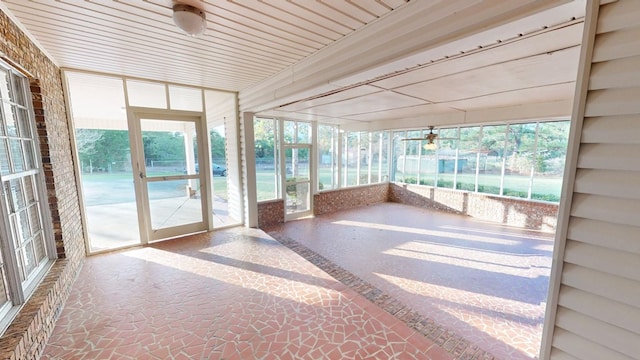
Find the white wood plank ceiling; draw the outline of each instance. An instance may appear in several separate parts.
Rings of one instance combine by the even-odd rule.
[[[226,90],[237,91],[257,83],[401,6],[409,0],[383,0],[361,1],[333,0],[264,0],[180,0],[185,3],[196,1],[205,10],[207,19],[207,32],[198,38],[191,38],[180,31],[172,21],[172,0],[1,0],[11,13],[21,22],[61,67],[94,71]]]
[[[468,113],[476,110],[491,109],[563,101],[568,105],[573,97],[581,39],[585,0],[410,0],[178,0],[183,2],[200,4],[206,11],[207,31],[197,39],[185,35],[173,24],[171,8],[174,0],[1,0],[4,5],[62,67],[240,92],[240,108],[263,115],[357,126],[448,113]],[[480,32],[461,37],[456,34],[471,27],[474,21]],[[419,48],[429,37],[433,38],[434,47]],[[367,60],[373,56],[385,60],[377,63]]]

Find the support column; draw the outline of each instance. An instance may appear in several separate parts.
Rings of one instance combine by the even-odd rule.
[[[254,121],[254,113],[250,112],[242,112],[243,135],[244,139],[243,145],[244,157],[244,166],[243,170],[246,175],[244,178],[244,190],[245,195],[244,200],[246,212],[245,223],[246,227],[258,227],[258,221],[257,193],[256,184],[256,173],[255,150]]]

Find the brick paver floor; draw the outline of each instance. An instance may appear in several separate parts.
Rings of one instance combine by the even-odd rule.
[[[440,360],[453,358],[442,347],[318,268],[260,230],[235,228],[158,243],[145,247],[89,257],[84,264],[46,347],[42,359],[348,359],[425,359]]]

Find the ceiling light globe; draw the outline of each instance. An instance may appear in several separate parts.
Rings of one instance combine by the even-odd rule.
[[[206,29],[206,17],[204,11],[193,6],[185,4],[177,4],[173,6],[173,20],[177,27],[178,27],[189,35],[195,37],[201,35]]]

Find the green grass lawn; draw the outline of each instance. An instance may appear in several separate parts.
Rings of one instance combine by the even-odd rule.
[[[133,188],[133,173],[95,173],[82,175],[83,187],[87,204],[98,204],[131,201],[135,201],[135,196]],[[552,201],[559,201],[561,189],[562,179],[557,177],[535,177],[533,181],[532,194],[533,199]],[[259,170],[256,175],[258,201],[270,200],[276,198],[276,176],[273,171]],[[504,187],[504,195],[527,198],[530,177],[513,175],[505,176]],[[500,175],[492,174],[480,174],[479,179],[479,192],[494,194],[498,194],[500,187]],[[228,199],[227,192],[228,186],[227,177],[213,176],[213,183],[214,195],[223,199]],[[475,174],[457,174],[457,189],[474,191]],[[318,177],[324,189],[335,188],[335,184],[331,185],[333,174],[330,168],[320,168]],[[438,174],[438,183],[440,187],[453,188],[453,174]],[[356,185],[356,167],[348,169],[348,186]],[[421,183],[427,185],[433,185],[433,174],[423,174]],[[175,175],[175,173],[150,172],[147,176],[156,176]],[[174,182],[169,182],[167,186],[166,192],[174,191],[177,186]],[[407,175],[406,182],[415,184],[415,176]],[[377,166],[372,168],[376,175],[372,177],[373,183],[377,180]],[[396,172],[396,179],[403,179],[402,172]],[[363,179],[362,184],[367,182]]]
[[[534,177],[532,187],[532,199],[552,201],[559,201],[561,191],[562,181],[562,177]],[[524,198],[528,197],[528,192],[530,179],[529,176],[511,175],[506,175],[504,181],[504,196],[510,196]],[[498,174],[480,174],[478,178],[478,191],[484,193],[495,194],[499,194],[501,176]],[[475,173],[456,174],[456,189],[471,191],[475,190]],[[453,188],[454,175],[450,173],[438,174],[438,186],[445,188]],[[421,184],[434,186],[434,174],[422,174],[420,181]],[[404,179],[408,183],[416,183],[415,174],[407,174],[406,179],[401,172],[396,172],[396,179]]]

